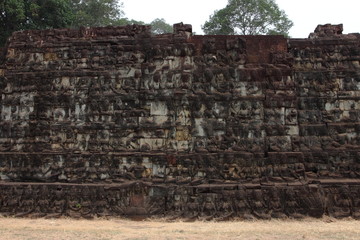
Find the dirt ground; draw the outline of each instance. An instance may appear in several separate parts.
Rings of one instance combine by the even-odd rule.
[[[35,239],[42,240],[46,239],[57,240],[112,240],[117,239],[140,240],[183,239],[242,239],[251,240],[264,239],[268,240],[293,239],[309,240],[330,239],[360,239],[360,221],[350,220],[320,219],[288,220],[254,221],[207,222],[195,221],[197,222],[184,222],[180,221],[172,222],[161,220],[132,221],[123,219],[111,219],[79,220],[63,218],[64,219],[32,219],[10,218],[0,217],[0,240],[31,240]]]

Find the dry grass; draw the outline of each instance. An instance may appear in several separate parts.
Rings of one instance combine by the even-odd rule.
[[[300,221],[290,220],[252,221],[212,222],[167,222],[159,220],[137,221],[132,221],[121,219],[114,219],[106,220],[102,219],[90,220],[58,219],[30,219],[8,218],[0,217],[0,240],[30,240],[37,239],[42,240],[46,239],[63,240],[108,240],[119,239],[146,240],[177,239],[245,239],[249,240],[264,239],[270,240],[281,239],[317,240],[322,239],[360,239],[360,234],[359,221],[352,220],[314,219],[305,219]]]

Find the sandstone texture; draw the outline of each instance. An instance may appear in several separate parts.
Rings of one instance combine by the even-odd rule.
[[[342,34],[342,25],[321,25],[306,39],[288,39],[282,36],[191,36],[191,25],[175,24],[173,34],[151,35],[149,27],[136,25],[120,27],[62,29],[15,32],[0,55],[0,180],[0,214],[21,216],[65,216],[78,217],[109,216],[165,216],[208,219],[294,217],[360,217],[360,34]]]

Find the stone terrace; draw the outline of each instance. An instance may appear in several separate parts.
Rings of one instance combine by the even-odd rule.
[[[149,27],[136,25],[119,27],[44,30],[15,32],[9,40],[0,61],[1,118],[0,123],[0,214],[20,216],[69,216],[73,217],[114,216],[165,216],[207,219],[294,217],[313,216],[360,217],[360,34],[342,34],[342,25],[319,25],[307,39],[287,39],[282,36],[191,36],[191,25],[175,24],[173,34],[151,35]]]

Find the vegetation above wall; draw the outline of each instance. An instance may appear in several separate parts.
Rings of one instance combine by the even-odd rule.
[[[123,5],[116,0],[32,0],[5,0],[0,3],[0,47],[4,45],[9,36],[15,31],[34,29],[69,28],[77,28],[82,26],[93,27],[113,25],[117,26],[131,24],[139,24],[146,25],[144,22],[126,18],[122,9]],[[158,18],[153,20],[150,24],[153,28],[153,34],[159,34],[172,32],[172,26],[166,23],[164,19]]]

